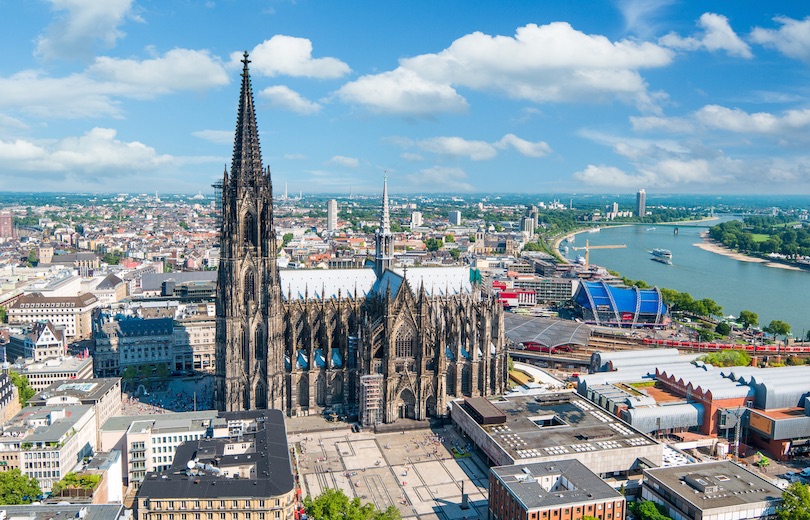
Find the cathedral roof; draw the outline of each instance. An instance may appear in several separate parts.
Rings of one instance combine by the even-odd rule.
[[[282,298],[290,300],[302,300],[307,298],[319,300],[337,298],[339,292],[342,297],[354,296],[364,297],[373,292],[384,296],[390,284],[392,297],[397,295],[405,276],[413,291],[418,291],[423,284],[428,296],[445,296],[472,292],[469,267],[421,267],[417,268],[387,270],[377,282],[374,270],[368,268],[324,270],[279,270]]]

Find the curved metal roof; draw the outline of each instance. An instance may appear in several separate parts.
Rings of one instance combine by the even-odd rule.
[[[588,325],[578,322],[520,315],[511,313],[504,313],[504,320],[507,337],[514,342],[519,343],[530,341],[537,342],[544,346],[553,347],[564,345],[577,345],[586,346],[592,330]]]

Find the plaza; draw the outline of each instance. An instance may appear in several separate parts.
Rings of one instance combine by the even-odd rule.
[[[461,436],[449,426],[379,434],[364,432],[354,433],[343,423],[332,431],[293,433],[289,435],[290,444],[295,446],[297,468],[303,495],[317,496],[326,488],[338,488],[351,498],[357,497],[383,510],[392,505],[398,508],[403,518],[447,519],[487,519],[488,479],[488,467]],[[462,489],[468,496],[468,508],[462,509]]]

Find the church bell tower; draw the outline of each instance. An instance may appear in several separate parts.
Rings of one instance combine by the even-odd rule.
[[[381,278],[385,270],[391,267],[393,259],[393,237],[390,227],[390,217],[388,200],[387,181],[387,176],[384,181],[384,186],[382,200],[382,207],[379,227],[375,235],[375,252],[374,267],[377,278]]]
[[[248,67],[248,55],[245,51],[231,171],[225,171],[222,186],[222,223],[220,233],[220,259],[217,281],[216,316],[216,355],[215,402],[218,410],[233,411],[272,408],[283,409],[284,357],[280,281],[276,263],[276,247],[273,214],[272,186],[269,168],[263,169],[252,89]]]

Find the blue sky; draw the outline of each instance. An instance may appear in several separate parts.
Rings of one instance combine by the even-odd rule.
[[[387,171],[391,193],[425,192],[632,193],[643,187],[650,193],[810,193],[810,8],[802,1],[538,1],[410,0],[406,2],[274,0],[0,0],[4,23],[0,38],[4,57],[0,64],[0,191],[207,192],[231,158],[242,51],[249,50],[264,163],[271,168],[276,191],[319,193],[378,192]]]

